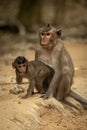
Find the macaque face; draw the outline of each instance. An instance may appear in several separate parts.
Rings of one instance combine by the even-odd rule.
[[[15,70],[16,68],[16,72],[17,71],[20,73],[24,74],[27,70],[27,68],[28,62],[26,58],[22,56],[18,56],[14,61],[12,64],[12,66]]]
[[[20,73],[25,73],[27,68],[25,67],[27,66],[26,63],[22,63],[24,64],[17,64],[17,68]]]
[[[48,49],[52,48],[53,44],[52,43],[52,39],[53,35],[51,31],[47,31],[49,32],[41,32],[40,34],[41,42],[40,43],[43,48],[47,48]]]
[[[51,33],[49,32],[43,32],[41,33],[41,37],[42,43],[41,41],[42,46],[47,46],[49,42],[51,37]]]
[[[40,29],[40,44],[44,49],[48,49],[48,50],[52,49],[55,45],[58,38],[61,38],[61,29],[57,29],[53,27],[48,24],[46,27]]]

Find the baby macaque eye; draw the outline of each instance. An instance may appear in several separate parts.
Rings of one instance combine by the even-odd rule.
[[[26,67],[26,65],[23,65],[23,67]]]
[[[17,66],[20,68],[21,68],[21,65]]]

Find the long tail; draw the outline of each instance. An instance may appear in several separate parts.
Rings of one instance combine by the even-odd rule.
[[[65,104],[69,105],[69,106],[79,110],[80,109],[79,106],[77,106],[73,101],[72,103],[72,99],[68,99],[71,98],[69,96],[63,100]],[[75,100],[75,99],[74,98],[74,100]]]
[[[69,94],[69,95],[84,105],[87,105],[87,99],[83,97],[71,90]]]

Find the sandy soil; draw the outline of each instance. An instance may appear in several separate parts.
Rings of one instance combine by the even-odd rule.
[[[30,60],[34,60],[35,51],[31,49],[30,50],[31,44],[31,43],[25,42],[22,38],[22,40],[16,36],[10,35],[8,36],[7,34],[3,36],[3,34],[1,34],[1,38],[0,43],[1,47],[0,52],[0,130],[86,130],[87,128],[87,110],[83,109],[83,107],[77,101],[76,103],[79,108],[79,110],[77,110],[63,103],[61,103],[52,98],[53,99],[45,100],[44,102],[44,100],[40,98],[40,94],[36,94],[31,97],[27,99],[21,99],[20,96],[22,94],[16,95],[12,94],[9,92],[10,88],[15,86],[15,74],[14,70],[11,66],[12,62],[16,56],[21,55],[23,55]],[[78,42],[75,40],[69,40],[71,39],[64,41],[64,43],[67,49],[70,53],[72,57],[75,67],[75,76],[74,83],[72,87],[73,90],[79,93],[86,98],[87,98],[87,45],[86,43],[85,45],[83,40],[78,40]],[[28,84],[25,83],[21,85],[26,89]],[[33,43],[34,47],[37,43]],[[25,78],[23,82],[26,82]]]

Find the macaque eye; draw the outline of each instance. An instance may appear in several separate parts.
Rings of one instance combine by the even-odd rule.
[[[23,67],[26,67],[26,65],[23,65]]]
[[[44,36],[44,33],[41,33],[42,36]]]
[[[50,33],[45,34],[48,36],[50,36]]]
[[[21,65],[19,65],[18,68],[21,68]]]
[[[23,65],[19,65],[18,68],[25,67],[27,66],[24,64]]]

